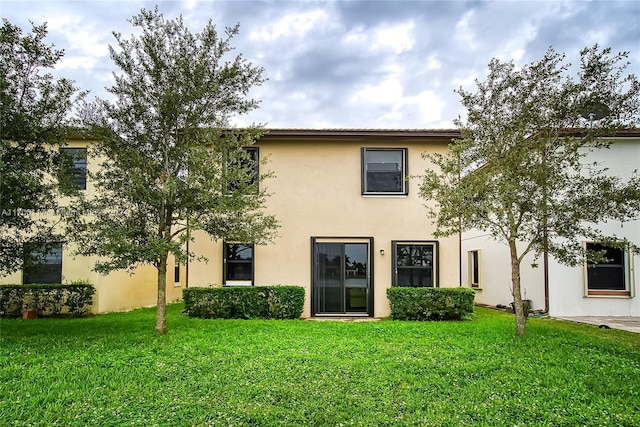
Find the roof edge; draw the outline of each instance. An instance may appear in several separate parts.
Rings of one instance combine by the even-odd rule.
[[[347,138],[395,137],[402,138],[456,138],[460,137],[460,131],[456,129],[308,129],[272,128],[274,129],[265,128],[265,136],[287,138],[303,137],[308,138],[340,137]]]

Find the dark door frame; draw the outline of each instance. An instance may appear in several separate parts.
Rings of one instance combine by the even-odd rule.
[[[361,317],[363,316],[374,317],[374,237],[334,236],[311,236],[311,249],[310,247],[311,275],[310,290],[311,316],[318,316],[329,317],[333,316],[340,317]],[[368,244],[368,255],[369,259],[368,274],[369,286],[367,298],[367,313],[348,313],[350,312],[331,314],[317,313],[316,309],[317,305],[316,288],[316,282],[318,273],[318,269],[316,253],[316,243],[336,243],[340,244],[357,243],[364,243]]]

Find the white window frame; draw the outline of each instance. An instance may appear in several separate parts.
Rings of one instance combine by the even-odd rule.
[[[468,286],[474,289],[482,289],[482,254],[480,249],[472,249],[467,252],[468,266]],[[474,284],[474,264],[477,268],[477,280]],[[475,262],[474,259],[474,253],[477,254]]]
[[[635,297],[634,264],[634,253],[628,248],[623,249],[624,273],[624,282],[625,290],[589,289],[589,264],[585,261],[583,265],[583,287],[584,297],[595,298],[607,297],[611,298],[631,298]],[[584,241],[583,248],[586,252],[588,244],[596,244],[599,242],[589,241]]]

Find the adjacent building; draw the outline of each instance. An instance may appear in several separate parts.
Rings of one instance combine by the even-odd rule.
[[[583,241],[584,248],[596,250],[606,250],[606,260],[600,263],[571,267],[561,264],[552,257],[548,257],[548,263],[544,263],[544,256],[536,260],[531,254],[521,262],[521,282],[523,298],[531,300],[533,310],[543,311],[552,316],[640,316],[640,300],[636,295],[636,284],[640,282],[640,255],[631,251],[604,247],[599,242]],[[461,263],[463,280],[462,285],[477,289],[475,302],[492,306],[501,305],[508,306],[513,300],[511,293],[511,272],[509,250],[505,244],[495,241],[484,230],[472,230],[463,234]],[[635,170],[640,170],[640,131],[628,131],[620,134],[610,148],[593,151],[585,160],[589,162],[597,162],[611,174],[627,180]],[[636,243],[640,242],[640,220],[631,222],[608,221],[597,225],[605,235],[615,235],[626,238]]]

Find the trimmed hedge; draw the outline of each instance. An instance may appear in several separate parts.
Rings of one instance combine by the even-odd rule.
[[[426,288],[404,287],[392,287],[387,289],[387,296],[390,302],[391,310],[391,317],[396,320],[437,320],[462,319],[473,313],[475,292],[471,289],[462,287],[450,288]]]
[[[91,310],[95,289],[91,284],[84,282],[76,282],[69,284],[56,284],[0,285],[0,317],[21,317],[23,312],[29,310],[35,310],[39,317],[67,315],[80,316],[87,314]]]
[[[250,286],[248,287],[197,288],[188,288],[183,290],[183,298],[185,306],[184,312],[190,317],[213,318],[231,318],[250,319],[254,318],[275,319],[296,319],[300,317],[303,311],[305,291],[301,286]]]

